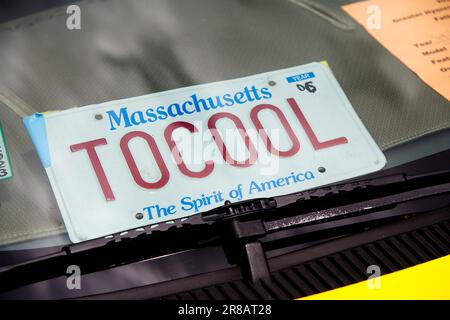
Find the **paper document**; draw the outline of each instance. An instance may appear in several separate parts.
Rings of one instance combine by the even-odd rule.
[[[370,0],[343,6],[344,10],[360,23],[370,34],[413,71],[425,82],[444,97],[450,101],[450,0]]]

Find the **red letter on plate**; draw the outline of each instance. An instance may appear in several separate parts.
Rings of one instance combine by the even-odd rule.
[[[189,177],[198,178],[202,178],[207,176],[213,171],[214,167],[213,161],[209,160],[205,162],[205,167],[202,171],[195,172],[188,169],[182,158],[181,154],[175,142],[172,137],[173,131],[178,128],[184,128],[188,130],[192,133],[199,131],[193,124],[186,122],[179,121],[171,124],[165,129],[164,135],[167,143],[171,151],[176,162],[178,167],[183,174]]]
[[[169,180],[170,175],[159,150],[153,137],[146,133],[141,131],[132,131],[123,136],[120,142],[120,146],[123,154],[133,177],[136,183],[140,186],[147,189],[158,189],[166,185]],[[161,173],[161,178],[157,181],[153,183],[148,182],[143,179],[141,175],[134,159],[132,155],[128,145],[130,140],[137,137],[139,137],[145,140],[149,146],[158,166]]]
[[[103,139],[99,139],[90,141],[70,146],[70,151],[75,152],[85,149],[87,153],[99,182],[102,190],[107,201],[112,201],[116,199],[112,191],[104,171],[97,154],[95,148],[101,145],[106,145],[107,143],[106,139],[102,138]]]
[[[298,152],[300,148],[300,143],[298,139],[292,129],[283,113],[280,109],[273,105],[267,104],[260,104],[252,109],[250,116],[261,138],[264,142],[268,151],[272,153],[281,157],[288,157],[292,156]],[[273,111],[278,117],[286,132],[291,140],[292,146],[289,150],[283,151],[278,150],[274,147],[263,126],[258,117],[259,112],[264,109],[268,109]]]
[[[223,159],[228,163],[234,166],[239,167],[248,167],[254,164],[258,156],[255,148],[250,139],[240,119],[235,115],[230,113],[224,112],[220,112],[211,116],[208,122],[208,126],[211,133],[218,147],[222,154]],[[232,158],[227,149],[225,144],[220,135],[216,127],[216,122],[222,118],[227,118],[233,121],[249,152],[249,157],[247,160],[239,162]]]
[[[306,119],[295,100],[292,98],[288,98],[287,100],[289,104],[296,116],[305,131],[315,150],[318,150],[331,147],[342,144],[348,143],[348,139],[344,137],[341,137],[334,139],[322,142],[318,140],[313,130]]]

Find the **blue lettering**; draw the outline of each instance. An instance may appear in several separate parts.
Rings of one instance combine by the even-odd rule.
[[[146,123],[146,121],[142,112],[141,111],[137,111],[132,113],[130,118],[132,123],[135,125],[138,125]]]
[[[226,94],[223,96],[223,100],[226,101],[225,105],[228,106],[233,106],[235,102],[233,98],[232,99],[231,94]]]
[[[180,115],[181,117],[183,114],[183,113],[180,109],[180,105],[176,103],[172,103],[174,104],[169,105],[168,109],[168,113],[171,117],[175,117]]]
[[[151,122],[155,122],[157,119],[157,117],[155,113],[154,114],[154,109],[152,108],[150,108],[146,110],[147,120],[147,121],[153,123]]]
[[[180,208],[184,211],[187,211],[192,210],[192,209],[194,206],[192,202],[190,201],[192,198],[188,196],[184,197],[181,200],[182,207]]]
[[[234,95],[234,99],[238,104],[242,104],[246,102],[247,100],[246,98],[245,100],[244,93],[242,92],[238,92]]]
[[[110,130],[114,130],[118,129],[114,126],[114,123],[117,127],[121,127],[122,118],[125,123],[125,127],[130,127],[131,125],[127,109],[128,108],[124,107],[120,109],[119,114],[119,115],[116,114],[114,110],[109,111],[105,112],[108,114],[111,127]]]
[[[165,110],[164,106],[161,106],[157,107],[156,111],[159,116],[158,115],[158,119],[163,120],[167,119],[168,115],[166,111]]]
[[[270,91],[269,92],[269,88],[263,88],[260,90],[263,95],[264,100],[265,99],[269,99],[272,98],[272,95]]]
[[[182,109],[184,113],[189,114],[195,113],[196,111],[195,109],[193,110],[188,111],[187,107],[188,105],[192,106],[194,104],[190,101],[187,101],[182,104]]]
[[[315,178],[314,174],[312,173],[314,172],[308,171],[306,172],[305,173],[305,177],[307,180],[311,180]]]

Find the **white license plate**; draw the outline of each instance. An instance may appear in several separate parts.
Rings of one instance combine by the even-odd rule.
[[[307,65],[226,81],[189,87],[122,100],[30,116],[24,120],[48,175],[71,240],[78,242],[148,225],[184,217],[223,205],[226,200],[237,201],[292,193],[366,174],[381,169],[386,160],[360,120],[328,67],[320,63],[312,63]]]

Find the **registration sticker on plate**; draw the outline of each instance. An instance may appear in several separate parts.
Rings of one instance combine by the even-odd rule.
[[[384,156],[360,120],[328,67],[319,62],[232,80],[189,87],[127,99],[27,117],[24,121],[46,170],[71,240],[78,242],[161,222],[185,217],[223,205],[226,200],[237,201],[292,193],[351,178],[381,169],[386,164]]]
[[[10,178],[14,175],[13,174],[12,168],[6,144],[6,140],[4,135],[3,130],[1,123],[0,124],[0,180],[5,180]]]

